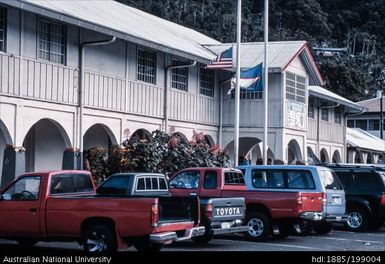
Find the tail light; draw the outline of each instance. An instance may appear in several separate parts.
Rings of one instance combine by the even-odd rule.
[[[159,204],[157,203],[153,204],[152,203],[151,214],[151,225],[152,227],[156,227],[158,226],[159,218]]]
[[[297,197],[297,205],[299,210],[302,209],[303,199],[302,193],[299,193]]]
[[[327,197],[326,193],[323,192],[322,195],[322,203],[325,207],[327,204]]]
[[[207,206],[206,204],[205,211],[205,218],[207,219],[211,219],[213,215],[213,206],[212,204],[208,204]]]
[[[383,205],[385,205],[385,194],[381,196],[380,204]]]

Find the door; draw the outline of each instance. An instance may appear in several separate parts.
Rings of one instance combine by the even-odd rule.
[[[220,179],[219,179],[217,171],[212,171],[208,170],[202,172],[202,186],[199,190],[199,193],[198,193],[200,197],[209,197],[207,198],[214,197],[221,197],[221,189],[218,183]]]
[[[326,198],[326,204],[324,212],[328,215],[345,215],[346,210],[346,206],[345,193],[341,184],[334,172],[330,170],[321,170],[319,171],[321,182],[325,188]]]
[[[39,198],[41,182],[41,176],[26,176],[19,179],[2,193],[0,203],[0,236],[27,237],[40,237],[40,207]]]

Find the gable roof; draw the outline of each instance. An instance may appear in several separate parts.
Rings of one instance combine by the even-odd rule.
[[[343,97],[324,88],[317,86],[310,86],[308,87],[309,91],[309,95],[312,95],[319,98],[337,103],[341,103],[340,104],[345,106],[354,112],[362,112],[368,109]]]
[[[269,72],[283,72],[293,60],[298,56],[304,64],[308,71],[310,76],[311,83],[315,85],[322,85],[323,81],[322,77],[316,65],[306,41],[279,41],[275,42],[269,42],[268,44]],[[242,43],[241,48],[241,68],[249,68],[254,66],[263,62],[264,58],[264,42],[252,42],[248,43]],[[217,54],[218,54],[231,47],[235,44],[232,43],[225,43],[227,44],[211,45],[202,45]]]
[[[380,97],[376,98],[374,98],[357,102],[357,104],[368,109],[366,112],[380,112]],[[383,97],[383,103],[382,101],[383,109],[384,111],[385,109],[385,100]]]
[[[215,59],[216,55],[202,46],[202,44],[218,44],[221,43],[203,34],[188,28],[152,15],[112,0],[54,0],[50,1],[44,0],[0,0],[0,3],[24,10],[43,16],[58,20],[70,24],[96,31],[148,47],[158,49],[168,53],[192,59],[196,59],[205,62]]]

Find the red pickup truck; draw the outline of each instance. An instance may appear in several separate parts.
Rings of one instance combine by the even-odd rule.
[[[93,252],[113,251],[123,249],[132,244],[139,250],[159,250],[162,245],[204,234],[204,227],[199,227],[199,201],[198,197],[183,198],[167,196],[161,197],[155,195],[151,196],[142,196],[140,192],[151,191],[167,191],[167,183],[164,175],[158,174],[135,175],[128,184],[130,192],[120,197],[100,194],[96,194],[95,187],[89,172],[83,171],[54,171],[30,173],[20,176],[11,183],[1,192],[0,209],[0,237],[17,240],[20,244],[32,245],[40,241],[76,241],[83,245],[86,251]],[[151,184],[142,186],[143,182]]]
[[[294,221],[304,216],[310,218],[317,217],[317,213],[322,212],[323,198],[322,193],[280,189],[257,191],[248,191],[246,187],[245,181],[241,170],[228,168],[188,168],[179,172],[171,179],[170,184],[172,187],[171,191],[174,195],[179,192],[186,192],[195,193],[202,197],[244,197],[246,202],[246,213],[245,222],[249,228],[245,234],[248,239],[255,241],[262,241],[267,239],[273,232],[273,226],[279,227],[279,237],[287,237],[291,232]],[[180,188],[176,180],[182,181],[178,175],[192,175],[192,173],[197,174],[200,179],[198,184],[192,188],[184,186]]]

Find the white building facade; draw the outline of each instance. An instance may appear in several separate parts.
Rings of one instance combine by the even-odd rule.
[[[65,168],[78,168],[80,152],[95,146],[108,147],[121,142],[131,136],[148,137],[151,132],[158,129],[176,133],[187,140],[191,138],[194,129],[203,132],[210,144],[218,143],[232,152],[234,99],[226,94],[232,73],[221,70],[212,71],[205,68],[226,45],[192,30],[161,19],[110,0],[95,1],[0,0],[0,167],[2,187],[21,172]],[[314,142],[312,126],[307,120],[308,85],[322,85],[322,80],[305,42],[270,43],[269,92],[269,156],[289,162],[295,160],[306,160],[308,142]],[[259,156],[262,136],[263,111],[262,92],[243,93],[241,108],[241,123],[240,154],[250,153],[254,160]],[[242,67],[254,66],[261,58],[261,43],[249,44],[251,51],[242,61]],[[343,138],[338,138],[338,144],[344,162]],[[326,142],[333,143],[332,137]],[[342,125],[346,122],[342,116]]]

